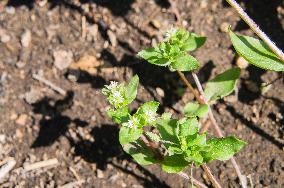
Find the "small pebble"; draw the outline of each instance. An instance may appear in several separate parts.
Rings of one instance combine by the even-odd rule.
[[[15,120],[16,124],[24,126],[24,124],[25,126],[28,118],[29,117],[25,114],[21,114],[16,120],[16,122]]]
[[[6,141],[6,136],[4,134],[0,134],[0,143],[4,144]]]
[[[238,57],[236,61],[237,66],[242,69],[246,69],[248,67],[249,63],[242,57]]]
[[[59,70],[63,70],[69,67],[69,66],[73,61],[73,53],[70,51],[60,50],[53,52],[54,59],[54,63],[55,67],[59,69]]]
[[[0,37],[1,42],[4,43],[8,43],[11,39],[11,37],[10,36],[6,34],[2,34]]]
[[[101,179],[102,178],[104,178],[104,175],[102,170],[98,169],[97,170],[97,177]]]
[[[162,97],[166,96],[165,95],[164,90],[158,87],[156,89],[157,94]]]
[[[7,6],[5,10],[6,12],[7,13],[12,15],[15,14],[15,8],[12,6]]]
[[[114,47],[118,46],[117,45],[117,39],[115,33],[110,30],[109,31],[108,29],[107,34],[110,40],[111,45]]]
[[[22,35],[21,38],[21,42],[22,46],[27,48],[28,47],[30,46],[32,37],[31,32],[30,30],[26,30]]]
[[[220,27],[220,30],[225,33],[227,33],[229,30],[229,26],[231,25],[227,22],[223,22]]]

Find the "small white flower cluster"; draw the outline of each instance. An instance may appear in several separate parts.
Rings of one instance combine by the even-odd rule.
[[[165,40],[167,40],[172,36],[176,34],[177,30],[176,28],[174,28],[170,29],[170,30],[166,32],[165,36]]]
[[[155,118],[156,114],[157,113],[150,111],[146,111],[145,114],[148,122],[152,122],[156,120],[156,116]]]
[[[136,129],[139,124],[139,122],[137,118],[135,117],[131,117],[128,121],[127,123],[123,123],[122,125],[129,128],[133,128]]]
[[[106,85],[105,87],[109,90],[111,91],[117,88],[118,86],[118,82],[114,81],[112,81],[111,80],[110,85]]]
[[[114,81],[111,81],[109,85],[105,85],[105,95],[109,96],[108,97],[108,101],[109,99],[110,104],[114,105],[116,108],[119,107],[120,104],[124,102],[125,98],[124,100],[123,93],[123,85],[119,85],[118,82]]]

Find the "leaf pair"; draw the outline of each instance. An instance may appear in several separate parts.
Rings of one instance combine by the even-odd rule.
[[[197,69],[199,65],[198,61],[192,56],[188,55],[187,52],[195,50],[200,47],[205,43],[206,39],[205,37],[200,37],[193,33],[190,33],[185,30],[181,29],[177,29],[167,33],[167,38],[155,47],[145,49],[139,52],[137,55],[146,60],[150,63],[160,66],[169,66],[170,70],[174,71],[178,70],[179,71],[189,71]]]

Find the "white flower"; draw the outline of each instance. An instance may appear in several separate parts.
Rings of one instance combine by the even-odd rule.
[[[147,120],[148,122],[152,122],[155,121],[156,117],[155,116],[156,114],[154,112],[150,111],[146,111],[145,114],[147,116]]]
[[[110,85],[106,85],[106,88],[110,90],[113,90],[117,88],[118,86],[118,82],[114,81],[112,81],[111,80]]]
[[[113,97],[115,102],[118,103],[124,102],[122,101],[124,100],[120,92],[118,91],[114,91],[112,94]]]
[[[134,117],[131,117],[130,121],[129,119],[128,122],[123,124],[123,126],[130,128],[132,128],[136,129],[138,124],[139,124],[138,119]]]
[[[174,28],[170,29],[170,30],[166,32],[165,36],[166,38],[164,39],[168,40],[171,36],[176,35],[174,34],[178,31],[177,30],[176,28]]]

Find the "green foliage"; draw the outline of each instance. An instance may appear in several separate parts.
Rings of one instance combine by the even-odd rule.
[[[227,160],[230,158],[242,148],[246,145],[246,142],[242,141],[238,139],[233,136],[229,136],[231,137],[221,138],[212,138],[207,141],[207,143],[210,148],[207,152],[204,153],[204,158],[206,162],[210,162],[209,161],[218,159],[219,160]]]
[[[234,47],[238,54],[248,61],[250,63],[258,67],[266,70],[279,71],[284,71],[284,62],[281,61],[271,50],[263,41],[256,39],[252,37],[240,35],[237,35],[231,31],[230,30],[229,34]]]
[[[162,162],[161,161],[161,166],[164,171],[168,173],[177,173],[185,169],[190,163],[185,160],[183,155],[174,155],[170,156],[166,156]]]
[[[209,110],[209,106],[206,104],[201,104],[189,102],[189,103],[186,104],[184,108],[183,112],[185,115],[185,116],[189,117],[193,117],[197,116],[197,117],[201,118],[206,116]]]
[[[112,106],[107,112],[108,116],[116,123],[121,125],[119,133],[119,140],[125,152],[132,156],[135,161],[142,165],[159,164],[165,172],[172,173],[176,173],[183,170],[190,164],[200,165],[215,160],[227,160],[242,148],[246,143],[234,137],[218,138],[211,138],[207,140],[207,133],[199,133],[199,124],[198,119],[206,116],[209,110],[209,106],[205,104],[189,103],[184,107],[184,117],[179,119],[172,118],[170,113],[164,113],[161,117],[157,113],[159,103],[154,101],[146,102],[139,107],[136,112],[130,113],[128,106],[136,97],[139,80],[138,76],[134,76],[127,85],[112,82],[105,87],[102,91]],[[201,37],[182,29],[173,29],[166,33],[166,39],[160,43],[155,47],[143,50],[137,54],[146,60],[150,63],[160,66],[168,66],[171,71],[189,71],[197,69],[199,65],[196,59],[186,53],[201,47],[206,41],[206,37]],[[207,83],[205,90],[205,96],[209,101],[213,101],[230,94],[234,89],[240,74],[240,69],[234,68],[218,75]]]
[[[205,43],[206,39],[205,37],[201,37],[193,33],[190,33],[185,30],[181,29],[173,29],[166,33],[166,39],[160,43],[155,47],[145,49],[139,52],[138,56],[148,61],[149,63],[160,66],[169,66],[170,70],[174,71],[178,70],[179,71],[191,71],[197,69],[199,65],[198,61],[194,57],[187,54],[190,50],[191,51],[195,50],[200,47]]]
[[[136,98],[137,92],[139,82],[139,78],[136,74],[130,81],[129,83],[126,87],[125,92],[125,96],[127,100],[128,104],[129,104]]]
[[[141,165],[148,165],[153,164],[158,162],[159,161],[155,159],[155,155],[153,151],[148,147],[141,141],[139,140],[135,141],[135,142],[124,145],[123,146],[123,150],[130,155],[131,155],[136,162]]]
[[[131,128],[123,126],[120,128],[119,135],[119,141],[121,145],[124,145],[137,140],[141,136],[143,132],[142,128]]]
[[[214,101],[218,99],[226,96],[230,94],[234,89],[236,85],[238,79],[240,75],[240,69],[238,68],[232,68],[218,75],[213,79],[209,81],[206,85],[205,90],[205,97],[210,101]]]
[[[119,124],[123,122],[126,122],[128,120],[129,116],[129,109],[127,107],[123,107],[119,109],[114,110],[116,109],[111,109],[107,110],[107,114],[114,122]]]

